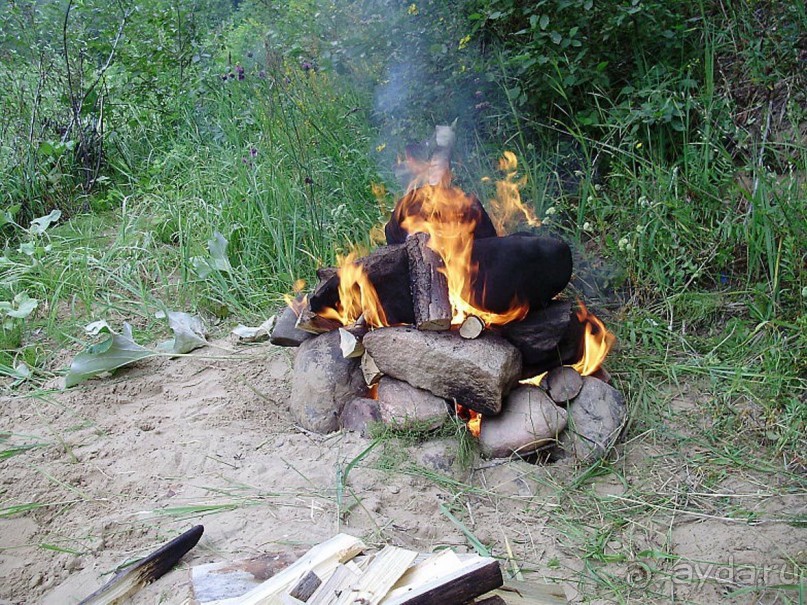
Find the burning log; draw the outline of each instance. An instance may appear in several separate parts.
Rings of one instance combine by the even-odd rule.
[[[448,330],[451,324],[452,312],[449,296],[447,278],[440,269],[444,268],[444,263],[438,254],[428,246],[429,236],[424,233],[416,233],[407,239],[406,248],[409,260],[409,274],[413,306],[415,325],[419,330]]]
[[[485,328],[485,324],[478,316],[470,315],[464,320],[460,326],[459,331],[460,336],[464,339],[472,340],[477,338],[481,335]]]
[[[405,245],[381,247],[354,262],[364,270],[368,279],[376,291],[388,323],[393,324],[414,322],[413,307],[409,284],[409,262]],[[321,281],[309,297],[309,311],[315,314],[321,313],[328,309],[336,309],[340,302],[340,287],[341,279],[336,268],[329,268],[318,271]],[[342,324],[338,323],[332,330]]]
[[[508,236],[475,240],[471,257],[473,264],[478,264],[478,273],[471,281],[474,298],[471,302],[479,308],[496,313],[504,313],[512,307],[514,302],[526,303],[533,310],[546,306],[552,298],[562,291],[569,282],[572,272],[572,259],[570,247],[564,241],[522,233]]]
[[[547,306],[533,311],[521,321],[507,324],[500,328],[501,335],[521,351],[525,365],[532,365],[546,362],[548,359],[557,358],[557,346],[566,333],[572,318],[571,303],[567,301],[551,301]]]

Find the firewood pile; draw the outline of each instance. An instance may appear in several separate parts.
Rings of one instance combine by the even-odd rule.
[[[238,563],[209,564],[193,567],[191,577],[196,601],[204,605],[417,605],[437,603],[479,605],[525,604],[542,605],[566,603],[562,590],[558,587],[535,583],[517,583],[506,585],[497,559],[475,555],[461,555],[448,550],[428,555],[388,545],[372,554],[360,539],[344,534],[339,534],[311,548],[301,557],[263,582],[251,587],[235,587],[228,576],[240,574]]]
[[[551,448],[555,458],[571,454],[580,459],[603,455],[617,438],[627,418],[624,401],[599,368],[613,341],[603,324],[583,307],[561,297],[573,273],[571,248],[559,239],[530,231],[501,236],[479,199],[451,186],[447,163],[454,135],[450,127],[437,127],[436,146],[419,179],[398,202],[385,229],[387,244],[362,257],[350,256],[338,266],[318,270],[319,283],[305,296],[298,296],[278,318],[270,339],[274,345],[299,347],[295,358],[290,406],[299,424],[308,430],[326,434],[343,428],[367,434],[374,421],[400,428],[434,429],[458,414],[479,437],[483,454],[492,457],[529,454]]]

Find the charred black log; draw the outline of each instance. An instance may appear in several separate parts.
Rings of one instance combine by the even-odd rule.
[[[584,338],[585,328],[575,313],[571,313],[569,321],[565,330],[557,345],[543,354],[533,354],[529,362],[524,362],[522,377],[528,378],[562,365],[571,365],[577,362],[582,358],[584,347]]]
[[[420,217],[423,221],[448,223],[453,224],[474,222],[473,236],[475,240],[496,237],[497,232],[489,216],[479,200],[476,196],[463,193],[456,189],[451,192],[463,196],[467,202],[459,210],[448,203],[434,214],[451,213],[451,217],[445,214],[441,216],[429,215],[423,208],[429,206],[428,196],[431,189],[426,187],[411,191],[398,201],[391,217],[385,227],[386,240],[388,244],[399,244],[405,242],[408,234],[401,225],[407,217]]]
[[[370,254],[355,261],[364,268],[366,275],[376,291],[389,324],[414,323],[413,303],[410,291],[408,257],[405,245],[379,247]],[[317,313],[329,307],[334,308],[339,301],[339,293],[340,279],[335,270],[322,270],[317,273],[322,279],[309,298],[310,311]]]
[[[499,329],[502,336],[514,345],[521,351],[524,365],[532,365],[542,363],[557,357],[557,349],[558,345],[566,334],[572,317],[571,303],[567,301],[552,301],[544,308],[536,309],[528,314],[522,321],[506,324]]]
[[[474,242],[472,262],[478,264],[478,273],[472,284],[474,299],[471,303],[479,308],[496,313],[503,313],[512,307],[514,301],[528,304],[532,310],[546,306],[552,298],[562,291],[568,283],[572,273],[572,255],[569,247],[564,241],[523,233],[502,237],[481,239]]]

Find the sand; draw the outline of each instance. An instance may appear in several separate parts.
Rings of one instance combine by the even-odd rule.
[[[371,442],[353,433],[314,435],[295,427],[287,407],[293,351],[265,344],[246,346],[224,339],[187,357],[148,359],[115,374],[63,392],[54,379],[50,393],[15,393],[0,400],[0,452],[22,445],[37,445],[0,461],[0,603],[75,604],[103,584],[117,566],[143,556],[198,522],[205,526],[204,536],[179,567],[133,597],[133,603],[186,603],[192,597],[189,566],[280,552],[300,552],[340,531],[360,536],[373,547],[388,543],[427,552],[446,547],[472,552],[471,543],[444,511],[451,510],[494,555],[507,558],[508,548],[526,580],[557,579],[572,602],[611,602],[601,583],[586,581],[585,567],[595,565],[618,577],[636,573],[636,602],[682,602],[713,603],[778,602],[758,592],[729,599],[725,592],[758,580],[738,577],[737,568],[793,570],[792,560],[803,560],[807,545],[805,530],[776,518],[804,509],[804,496],[732,476],[714,486],[739,502],[758,513],[753,522],[726,518],[724,502],[711,513],[705,505],[687,513],[698,489],[678,464],[658,465],[659,458],[668,455],[644,437],[620,446],[617,456],[626,481],[645,484],[645,491],[682,499],[659,498],[658,508],[631,505],[630,486],[609,475],[580,488],[563,485],[579,475],[573,467],[544,468],[520,461],[459,463],[453,438],[405,446],[394,441],[379,444],[351,469],[340,491],[339,476]],[[603,552],[627,556],[604,562],[589,557],[575,532],[613,526],[613,518],[603,519],[595,503],[622,497],[626,519],[602,545]],[[719,566],[699,573],[734,575],[726,581],[672,581],[680,561],[717,561]],[[631,562],[641,551],[659,549],[683,559],[655,559],[648,579]]]

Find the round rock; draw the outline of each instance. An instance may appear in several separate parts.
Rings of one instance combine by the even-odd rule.
[[[521,386],[510,393],[504,404],[502,413],[497,416],[483,417],[479,439],[482,453],[486,458],[496,458],[507,457],[513,454],[527,455],[556,440],[567,424],[567,412],[555,404],[542,389],[532,386]]]

